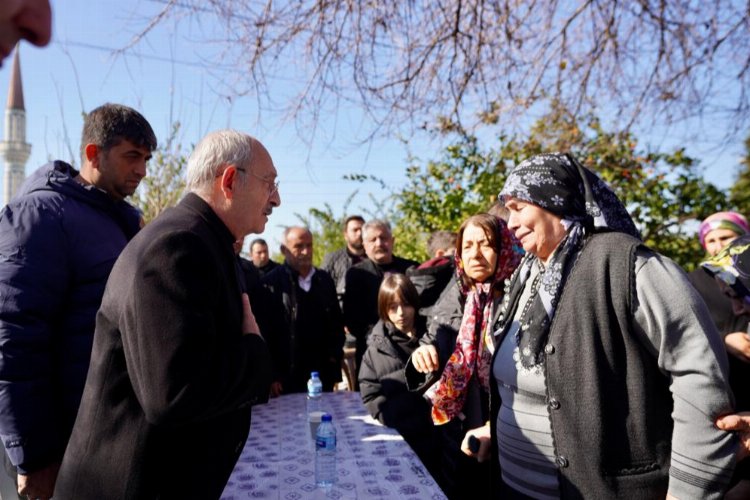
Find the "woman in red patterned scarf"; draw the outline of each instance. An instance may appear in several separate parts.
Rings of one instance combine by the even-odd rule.
[[[440,379],[426,390],[425,397],[432,402],[432,417],[435,424],[441,426],[445,459],[444,474],[456,482],[446,488],[448,497],[464,498],[471,493],[483,494],[489,491],[490,474],[485,465],[466,461],[459,448],[466,430],[482,425],[489,418],[489,370],[494,348],[492,337],[505,284],[521,260],[523,252],[504,221],[492,215],[482,213],[468,218],[459,228],[455,253],[457,281],[455,285],[464,301],[463,314],[457,336],[449,340],[456,345],[452,350],[439,352],[434,343],[424,345],[413,354],[410,361],[414,369],[423,374],[433,374],[435,379],[444,363]]]

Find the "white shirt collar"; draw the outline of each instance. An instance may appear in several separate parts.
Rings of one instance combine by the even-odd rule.
[[[315,272],[315,268],[312,266],[311,270],[305,278],[300,273],[298,276],[298,284],[305,292],[309,292],[311,287],[312,281],[312,277]]]

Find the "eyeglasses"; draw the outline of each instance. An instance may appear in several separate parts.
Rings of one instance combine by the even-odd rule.
[[[279,186],[279,181],[272,181],[264,178],[245,168],[234,167],[239,171],[245,173],[249,173],[256,178],[268,184],[269,188],[269,196],[273,196],[274,194],[278,192]]]

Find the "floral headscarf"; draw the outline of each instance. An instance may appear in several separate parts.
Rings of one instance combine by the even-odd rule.
[[[700,225],[698,233],[701,246],[706,249],[705,238],[708,233],[717,229],[728,229],[735,232],[739,237],[750,232],[750,227],[745,217],[736,212],[719,212],[711,215],[704,220]]]
[[[494,296],[500,293],[496,284],[502,284],[510,277],[521,260],[523,252],[517,240],[508,229],[505,221],[498,219],[499,233],[496,237],[497,262],[494,276],[483,283],[475,283],[469,287],[461,257],[456,259],[456,276],[462,293],[466,298],[463,316],[456,342],[456,348],[447,362],[439,381],[428,389],[425,395],[432,403],[432,420],[437,425],[447,423],[460,413],[463,408],[470,379],[475,372],[481,386],[488,390],[493,344],[491,332],[492,305]]]
[[[510,174],[499,196],[501,202],[512,197],[534,204],[560,217],[568,233],[549,260],[541,276],[541,283],[534,287],[536,294],[531,297],[529,306],[522,315],[521,324],[516,335],[521,365],[528,370],[539,365],[544,361],[542,349],[547,340],[551,323],[564,285],[573,263],[576,259],[588,234],[599,231],[616,231],[625,233],[640,239],[640,235],[625,208],[611,189],[596,175],[584,167],[570,154],[554,153],[537,155],[518,164]],[[527,254],[512,279],[501,310],[501,321],[505,321],[503,334],[509,329],[519,304],[521,294],[533,267],[539,260],[535,255]]]
[[[743,297],[746,302],[750,303],[750,235],[744,235],[734,240],[718,254],[714,257],[702,263],[701,267],[711,275],[719,279],[732,288],[738,297]]]

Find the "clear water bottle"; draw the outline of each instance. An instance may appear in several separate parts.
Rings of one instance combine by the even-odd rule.
[[[318,487],[330,487],[335,483],[336,477],[336,431],[332,421],[332,416],[327,413],[322,416],[320,425],[318,426],[315,443],[315,480]]]
[[[319,373],[317,371],[313,371],[310,378],[307,383],[307,412],[309,416],[312,413],[321,411],[321,403],[323,390],[322,383],[319,377]]]

